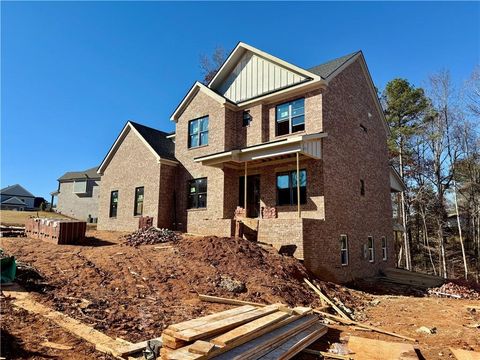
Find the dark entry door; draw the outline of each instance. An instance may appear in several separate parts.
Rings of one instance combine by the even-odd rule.
[[[260,213],[260,175],[251,175],[247,177],[247,217],[255,218],[259,217]],[[239,206],[243,207],[245,206],[244,201],[245,196],[244,191],[245,191],[244,182],[244,176],[241,176],[239,183]]]

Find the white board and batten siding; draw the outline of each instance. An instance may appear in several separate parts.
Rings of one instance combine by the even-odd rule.
[[[219,86],[218,91],[227,98],[236,103],[248,100],[276,90],[297,84],[306,80],[306,77],[260,56],[249,51],[247,51],[224,81]]]

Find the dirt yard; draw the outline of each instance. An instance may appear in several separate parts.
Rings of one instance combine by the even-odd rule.
[[[1,248],[7,253],[14,255],[22,263],[29,265],[19,272],[19,282],[34,294],[38,301],[94,327],[108,335],[135,342],[157,337],[166,325],[229,308],[228,305],[205,303],[198,300],[197,293],[214,295],[258,302],[281,302],[291,305],[321,306],[319,300],[303,282],[303,278],[309,275],[300,262],[244,240],[230,239],[185,237],[174,243],[133,247],[123,244],[119,233],[91,231],[83,246],[55,245],[29,238],[2,238]],[[319,283],[323,291],[355,309],[356,317],[363,322],[418,339],[419,353],[426,359],[452,359],[448,347],[454,347],[480,351],[480,329],[467,326],[480,323],[480,315],[467,312],[466,305],[476,303],[471,300],[443,299],[427,297],[413,297],[386,295],[375,295],[326,283]],[[10,305],[8,299],[2,299],[2,355],[10,359],[33,359],[62,358],[74,359],[109,358],[94,351],[91,345],[75,338],[42,318],[16,309]],[[351,327],[332,325],[327,338],[314,346],[325,350],[330,342],[337,342],[353,335],[392,341],[402,341],[393,337],[376,333],[355,330]],[[415,332],[420,326],[435,327],[437,333],[428,335]],[[65,345],[66,349],[53,349],[51,343]]]
[[[0,224],[7,225],[24,226],[26,219],[33,216],[37,217],[56,218],[69,218],[63,215],[55,213],[42,211],[20,211],[4,210],[0,210]]]

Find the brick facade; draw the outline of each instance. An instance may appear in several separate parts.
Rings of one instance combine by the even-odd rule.
[[[134,216],[135,188],[144,186],[144,194],[143,215],[153,217],[155,226],[172,228],[172,211],[174,207],[172,190],[175,183],[175,167],[159,163],[156,157],[133,130],[129,130],[115,154],[110,161],[102,176],[99,203],[99,212],[98,229],[103,230],[131,231],[138,228],[139,216]],[[110,192],[118,190],[118,202],[117,215],[114,219],[110,217]]]

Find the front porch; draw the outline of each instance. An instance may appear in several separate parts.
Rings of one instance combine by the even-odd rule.
[[[188,222],[188,231],[206,235],[229,236],[240,235],[250,240],[271,244],[281,251],[291,252],[295,257],[303,259],[304,224],[306,220],[324,220],[323,165],[321,158],[321,139],[327,135],[321,133],[317,134],[293,136],[272,142],[249,147],[196,158],[195,161],[205,166],[223,169],[224,179],[223,189],[209,188],[212,192],[222,191],[225,195],[224,206],[225,219],[204,219]]]

